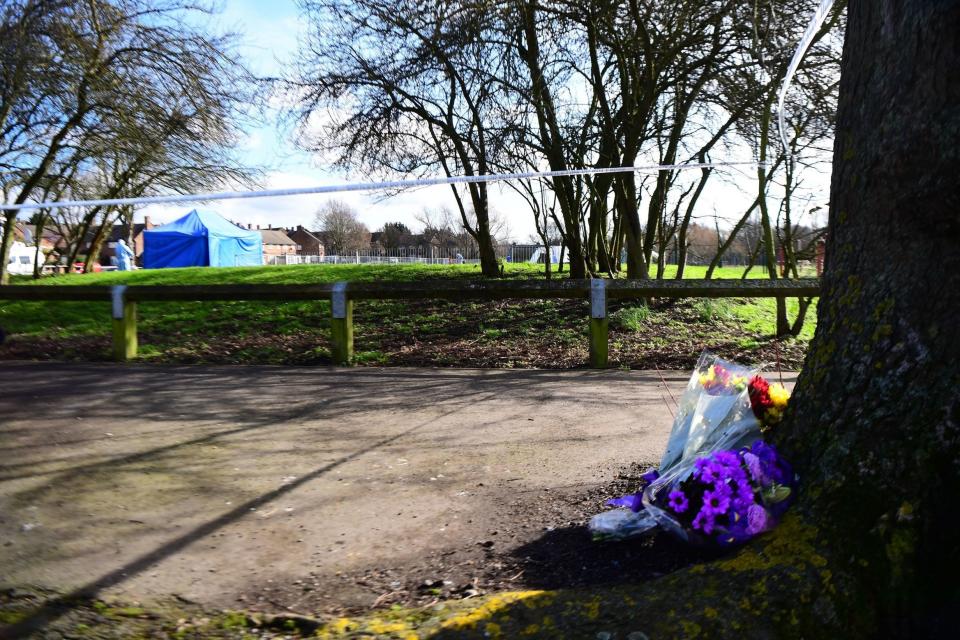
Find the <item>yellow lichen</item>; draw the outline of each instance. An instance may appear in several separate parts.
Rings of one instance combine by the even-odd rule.
[[[591,620],[595,620],[599,617],[601,601],[599,597],[594,597],[591,601],[584,603],[585,615]]]
[[[544,596],[546,592],[542,591],[525,591],[523,592],[509,592],[489,597],[479,606],[453,616],[442,623],[439,629],[446,630],[459,630],[476,628],[477,624],[492,617],[498,612],[515,603],[524,602],[530,600]]]
[[[385,621],[374,618],[368,622],[364,630],[373,634],[382,636],[392,634],[392,635],[409,634],[412,630],[409,625],[404,622],[392,621]]]
[[[339,618],[320,628],[317,632],[317,636],[324,639],[332,639],[341,636],[349,631],[354,627],[354,623],[348,618]]]
[[[683,630],[685,639],[692,640],[700,636],[702,630],[700,626],[693,622],[684,620],[680,622],[680,624]]]
[[[788,515],[767,539],[767,544],[760,548],[749,546],[730,559],[716,563],[721,570],[734,572],[755,571],[764,571],[777,567],[786,566],[801,569],[805,566],[824,567],[828,561],[819,554],[813,544],[816,537],[816,528],[803,524],[796,516]]]

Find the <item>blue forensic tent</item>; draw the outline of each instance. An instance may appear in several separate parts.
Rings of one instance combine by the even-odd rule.
[[[263,264],[262,236],[258,231],[248,230],[231,223],[216,213],[193,210],[182,218],[163,226],[144,231],[143,264],[145,268],[158,268],[200,266],[259,266]]]

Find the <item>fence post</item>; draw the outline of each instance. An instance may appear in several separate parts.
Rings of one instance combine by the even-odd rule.
[[[118,285],[111,287],[113,338],[113,356],[116,361],[123,362],[133,359],[137,356],[138,343],[137,332],[137,316],[136,303],[126,300],[126,285]]]
[[[609,321],[607,314],[606,280],[595,278],[591,280],[590,295],[591,311],[590,326],[590,346],[589,351],[590,367],[600,369],[607,367],[608,359],[608,329]]]
[[[350,364],[353,354],[353,301],[347,297],[347,282],[336,282],[334,286],[331,299],[331,309],[332,313],[331,326],[331,356],[334,364],[345,365]]]

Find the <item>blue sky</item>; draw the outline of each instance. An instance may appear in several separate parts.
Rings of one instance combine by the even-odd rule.
[[[240,51],[253,71],[262,76],[280,75],[285,65],[295,61],[298,39],[306,27],[294,0],[225,0],[222,12],[213,19],[210,27],[216,30],[236,32],[241,40]],[[266,173],[263,183],[264,188],[285,188],[369,181],[369,176],[327,170],[313,155],[296,148],[291,132],[280,127],[277,122],[268,122],[249,130],[238,151],[241,159],[252,166],[265,167]],[[315,213],[330,196],[298,196],[292,197],[210,202],[197,206],[214,210],[236,222],[280,226],[294,226],[300,224],[312,228]],[[416,228],[415,214],[424,208],[455,207],[449,186],[419,189],[384,200],[376,194],[349,193],[335,196],[356,208],[363,222],[373,231],[387,222],[397,220]],[[171,221],[190,210],[190,205],[175,206],[152,206],[144,208],[138,216],[149,215],[157,222]],[[512,235],[522,238],[533,232],[532,217],[519,216]]]
[[[255,73],[266,76],[281,75],[284,66],[295,62],[298,42],[306,27],[294,0],[224,0],[222,12],[213,19],[210,26],[216,31],[236,31],[241,41],[240,52]],[[284,188],[371,181],[370,176],[332,171],[312,155],[297,148],[290,132],[269,121],[258,127],[249,129],[237,152],[246,163],[265,168],[264,188]],[[408,192],[386,199],[376,194],[350,193],[335,196],[354,207],[372,231],[389,221],[400,221],[417,230],[415,215],[424,208],[456,207],[449,186],[436,186]],[[312,229],[315,213],[330,197],[318,195],[214,202],[197,205],[216,211],[237,222],[263,225],[292,226],[300,224]],[[714,211],[723,220],[736,219],[754,198],[756,186],[753,170],[729,172],[726,182],[713,178],[697,206],[704,223],[712,226]],[[507,188],[493,186],[490,205],[506,218],[512,239],[524,241],[535,231],[532,216],[522,200]],[[192,207],[149,206],[138,215],[150,215],[156,222],[168,222],[186,213]],[[811,175],[808,180],[813,189],[811,205],[825,204],[830,177]],[[730,150],[730,157],[713,160],[749,160],[749,149]]]

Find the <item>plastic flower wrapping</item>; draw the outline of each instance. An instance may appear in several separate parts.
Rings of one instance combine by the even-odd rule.
[[[639,492],[608,501],[607,505],[619,508],[599,514],[591,520],[589,527],[595,539],[626,539],[660,527],[693,544],[704,546],[727,546],[742,543],[774,527],[789,506],[796,488],[795,476],[790,466],[772,446],[763,441],[763,433],[781,422],[790,394],[782,385],[769,383],[759,375],[759,370],[724,361],[708,353],[703,353],[681,398],[665,452],[658,469],[649,471],[642,477],[643,487]]]

